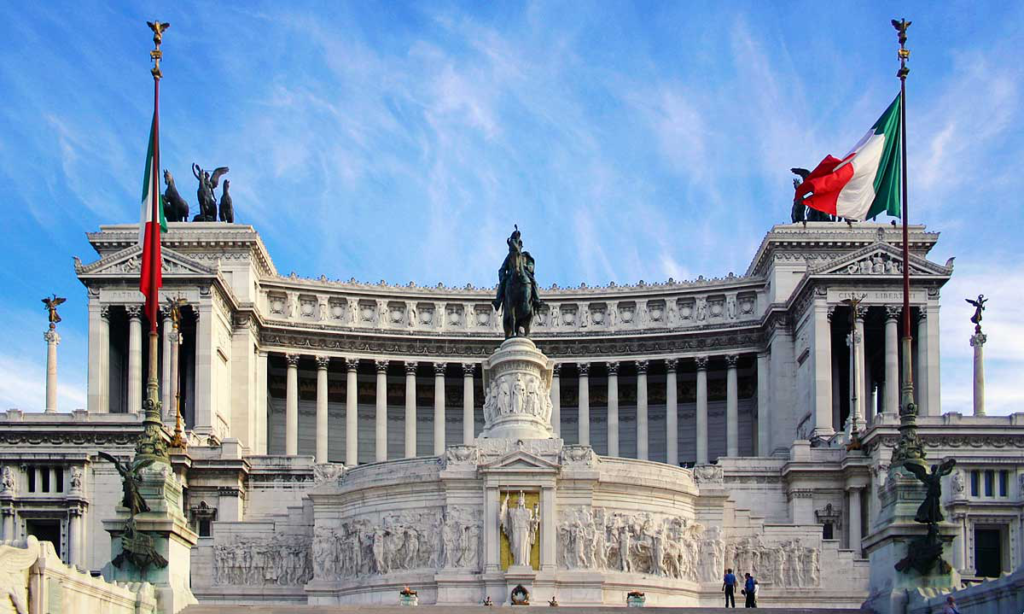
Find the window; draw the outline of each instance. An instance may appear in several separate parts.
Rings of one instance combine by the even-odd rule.
[[[36,491],[35,467],[28,467],[26,472],[28,480],[28,491],[31,493],[37,492]]]
[[[975,470],[971,472],[971,496],[976,497],[980,496],[980,480],[979,471]]]
[[[828,540],[834,539],[834,528],[833,523],[829,522],[825,522],[823,526],[823,539]]]
[[[999,497],[1008,497],[1008,470],[1001,470],[999,473]]]
[[[994,578],[1000,576],[1002,569],[1002,532],[998,527],[975,528],[975,570],[977,576]]]
[[[995,483],[995,475],[993,470],[986,470],[984,473],[985,495],[987,497],[993,497],[995,494],[994,481]]]

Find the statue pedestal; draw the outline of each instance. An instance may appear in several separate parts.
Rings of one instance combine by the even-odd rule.
[[[190,588],[190,552],[199,538],[188,526],[181,509],[182,487],[167,464],[158,462],[139,471],[142,479],[139,490],[151,510],[135,516],[136,533],[150,536],[155,551],[168,562],[165,566],[150,565],[141,570],[126,559],[118,567],[109,562],[101,573],[107,581],[133,582],[146,581],[154,586],[159,611],[164,614],[174,614],[190,605],[198,603]],[[118,505],[116,519],[103,521],[104,528],[111,536],[111,560],[123,553],[122,540],[130,519],[129,510]]]
[[[483,439],[509,439],[514,440],[547,439],[555,437],[551,422],[552,405],[550,395],[554,363],[538,350],[532,341],[524,337],[513,337],[504,341],[498,349],[483,363],[483,384],[485,393],[484,412],[484,428],[478,438]]]
[[[915,594],[928,595],[942,590],[960,588],[960,576],[954,568],[944,573],[940,568],[941,563],[936,563],[928,573],[922,574],[915,570],[897,571],[894,566],[906,557],[912,541],[928,535],[928,525],[915,522],[914,517],[927,492],[927,487],[902,469],[891,470],[882,495],[882,508],[870,534],[862,542],[870,562],[869,597],[862,606],[862,610],[882,614],[904,614]],[[952,562],[952,544],[957,530],[955,525],[944,522],[937,525],[942,543],[942,559],[948,563]]]

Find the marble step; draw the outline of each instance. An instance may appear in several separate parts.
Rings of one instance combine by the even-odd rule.
[[[234,614],[240,612],[247,614],[407,614],[413,613],[422,614],[522,614],[524,608],[507,606],[486,607],[482,606],[421,606],[414,609],[397,606],[339,605],[331,606],[289,605],[249,605],[243,606],[229,605],[200,604],[187,607],[178,614]],[[734,609],[710,607],[645,607],[644,611],[653,614],[726,614]],[[772,614],[850,614],[854,610],[819,608],[771,608]],[[573,607],[563,606],[561,608],[591,614],[614,614],[623,612],[623,606],[591,606]],[[532,607],[547,608],[546,604]]]

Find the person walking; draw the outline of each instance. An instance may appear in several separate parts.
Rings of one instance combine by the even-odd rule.
[[[731,607],[735,608],[735,588],[737,580],[731,568],[728,568],[723,579],[723,590],[725,594],[725,607]]]
[[[757,583],[750,573],[745,573],[745,583],[743,593],[745,596],[745,608],[757,608],[756,599]]]

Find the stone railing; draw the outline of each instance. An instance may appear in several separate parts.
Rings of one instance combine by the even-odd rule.
[[[102,612],[110,614],[153,614],[156,610],[156,599],[153,587],[148,583],[111,583],[62,563],[50,542],[41,542],[30,536],[25,541],[0,543],[0,612],[67,612]]]
[[[941,592],[933,590],[923,589],[911,593],[907,609],[907,614],[938,614],[944,611],[947,595],[953,595],[956,601],[956,608],[963,614],[1018,614],[1024,611],[1024,565],[1014,572],[954,592]]]
[[[500,316],[491,306],[492,290],[468,290],[455,293],[449,290],[427,291],[402,288],[346,287],[332,288],[327,284],[307,283],[302,286],[265,283],[259,310],[268,321],[330,329],[351,329],[390,333],[498,334],[501,330]],[[631,294],[616,288],[542,291],[543,305],[532,326],[540,336],[571,334],[627,334],[750,325],[759,321],[758,293],[764,281],[738,277],[675,290],[665,285],[630,288]]]

